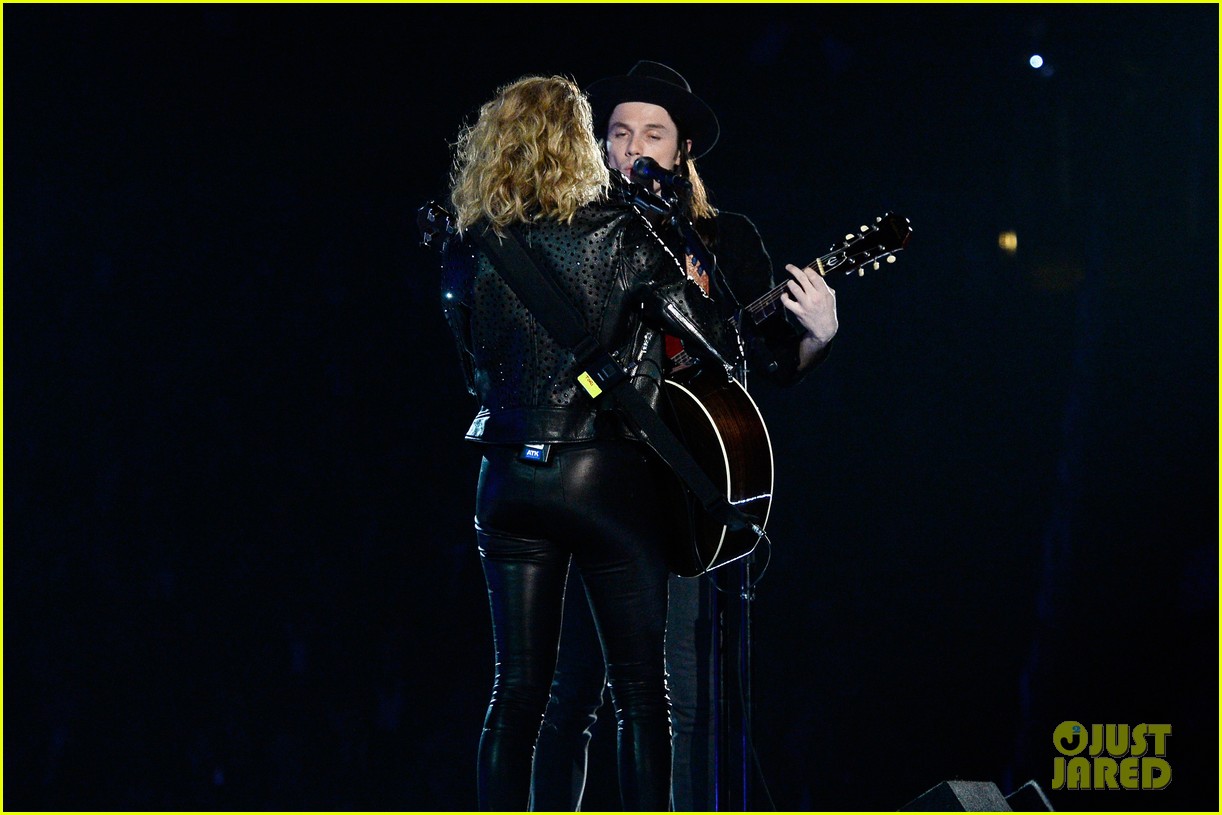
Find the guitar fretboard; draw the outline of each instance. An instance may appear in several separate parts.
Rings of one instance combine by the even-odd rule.
[[[806,268],[814,269],[821,277],[827,277],[832,271],[843,270],[847,275],[856,269],[862,275],[866,264],[873,263],[876,269],[880,260],[895,261],[895,253],[905,248],[912,231],[907,218],[889,212],[875,220],[873,227],[862,226],[859,234],[846,235],[842,246],[806,264]],[[742,309],[745,315],[757,326],[784,309],[780,298],[788,291],[788,280],[781,283]],[[685,349],[669,358],[675,368],[691,365],[697,362]],[[736,330],[735,317],[726,321],[729,330]]]

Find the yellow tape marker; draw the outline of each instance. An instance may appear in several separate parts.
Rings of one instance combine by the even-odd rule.
[[[588,372],[583,372],[578,377],[578,382],[582,385],[592,398],[596,398],[602,393],[602,389],[595,382]]]

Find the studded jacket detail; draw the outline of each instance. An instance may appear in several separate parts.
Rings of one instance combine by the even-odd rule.
[[[687,276],[645,218],[629,204],[602,202],[581,209],[571,224],[545,220],[510,227],[537,265],[550,270],[584,319],[588,330],[629,372],[638,390],[653,404],[657,403],[663,360],[662,331],[681,337],[698,357],[734,364],[736,343],[727,333],[712,301]],[[468,389],[482,405],[465,436],[472,441],[502,444],[575,442],[632,435],[617,412],[590,398],[577,382],[577,362],[568,349],[559,346],[522,303],[473,240],[450,239],[443,252],[442,307],[456,341]]]

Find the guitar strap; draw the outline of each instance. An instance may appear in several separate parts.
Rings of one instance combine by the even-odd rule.
[[[719,491],[682,443],[649,403],[634,387],[632,380],[610,353],[606,351],[586,329],[580,314],[552,276],[535,262],[511,232],[503,241],[489,229],[475,234],[476,242],[494,261],[501,276],[560,345],[572,349],[580,371],[578,381],[593,399],[609,399],[629,417],[641,439],[667,463],[711,516],[733,531],[749,528],[761,536],[765,533],[754,519],[744,513]]]

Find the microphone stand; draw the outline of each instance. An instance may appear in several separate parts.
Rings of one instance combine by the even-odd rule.
[[[756,554],[752,552],[737,563],[737,590],[732,593],[719,587],[711,574],[709,579],[714,588],[710,602],[714,627],[712,713],[714,740],[714,811],[749,810],[751,767],[751,605],[754,598],[750,569]],[[685,214],[690,187],[671,188],[663,183],[662,192],[677,200],[670,210],[670,222],[683,240],[686,248],[732,307],[737,329],[735,334],[740,357],[733,374],[745,390],[747,386],[746,357],[741,328],[742,306],[717,267],[716,259]],[[737,597],[737,603],[723,601],[723,594]],[[737,699],[726,690],[737,690]],[[737,733],[731,724],[737,717]]]
[[[720,587],[712,574],[707,577],[714,590],[710,592],[710,613],[713,630],[711,713],[713,736],[713,811],[748,810],[753,747],[750,734],[751,712],[751,603],[755,599],[750,570],[756,556],[753,551],[735,566],[738,587],[733,593]],[[739,360],[731,373],[745,389],[747,385],[746,355],[742,334],[742,305],[717,268],[716,258],[685,215],[691,187],[660,182],[662,196],[641,185],[629,181],[630,201],[643,209],[666,217],[682,240],[686,250],[708,275],[734,316]],[[736,597],[737,603],[724,600],[722,594]],[[731,723],[736,716],[738,721],[736,732]],[[727,689],[737,690],[737,694],[727,693]]]

